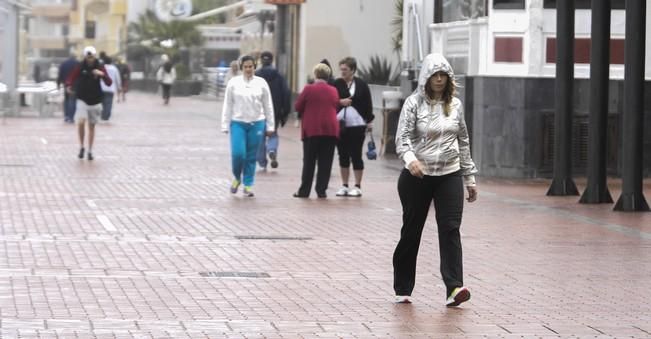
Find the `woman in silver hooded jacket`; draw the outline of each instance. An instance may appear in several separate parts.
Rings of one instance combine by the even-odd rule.
[[[417,90],[407,98],[401,112],[396,135],[397,153],[404,162],[405,166],[398,179],[398,189],[403,211],[403,221],[400,240],[393,255],[395,302],[409,303],[415,283],[416,263],[421,236],[430,206],[434,202],[438,230],[441,274],[446,287],[446,306],[456,306],[470,299],[470,292],[463,284],[462,255],[460,233],[465,185],[468,192],[468,202],[476,201],[477,193],[474,175],[477,171],[471,158],[469,138],[463,112],[462,102],[454,96],[456,85],[452,68],[447,60],[440,54],[430,54],[423,60]]]

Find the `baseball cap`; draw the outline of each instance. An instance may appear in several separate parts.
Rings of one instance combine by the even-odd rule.
[[[269,62],[273,61],[273,55],[272,53],[268,51],[265,51],[261,53],[260,57],[263,62]]]
[[[96,49],[92,46],[86,46],[83,51],[84,56],[92,55],[95,56],[97,55],[97,53]]]

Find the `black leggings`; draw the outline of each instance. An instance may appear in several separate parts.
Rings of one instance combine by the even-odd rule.
[[[162,86],[162,95],[163,99],[168,99],[170,98],[171,86],[170,84],[161,84]]]
[[[403,223],[400,240],[395,250],[393,258],[394,274],[394,288],[396,295],[411,295],[415,282],[417,257],[422,233],[432,201],[434,202],[435,215],[438,228],[438,234],[440,258],[440,271],[446,288],[448,297],[454,288],[463,286],[463,273],[461,239],[459,231],[462,217],[464,194],[463,180],[459,172],[441,176],[425,176],[421,179],[410,174],[405,168],[401,173],[398,183],[398,189],[403,211]]]
[[[364,170],[364,163],[362,159],[363,144],[364,144],[366,130],[366,126],[357,126],[353,127],[347,127],[340,137],[337,147],[339,158],[339,164],[341,168],[349,168],[352,158],[353,170]]]

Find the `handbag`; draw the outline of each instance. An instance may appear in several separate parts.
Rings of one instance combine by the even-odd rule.
[[[370,137],[370,139],[368,143],[367,144],[367,150],[366,154],[368,159],[371,160],[376,160],[377,158],[377,154],[376,147],[372,133],[369,133]]]

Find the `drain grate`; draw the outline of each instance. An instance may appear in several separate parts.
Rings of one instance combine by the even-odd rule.
[[[248,235],[242,235],[238,236],[235,236],[236,239],[243,240],[304,240],[311,240],[314,238],[308,237],[300,237],[278,236],[268,236]]]
[[[263,272],[221,272],[210,271],[206,272],[199,272],[199,275],[203,277],[227,277],[248,278],[270,278],[270,274]]]

